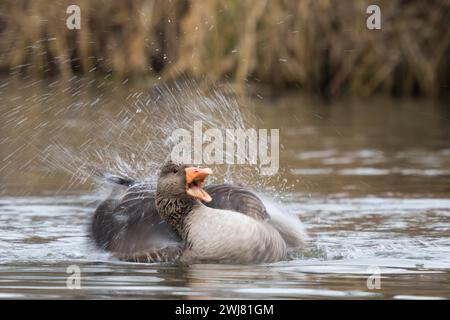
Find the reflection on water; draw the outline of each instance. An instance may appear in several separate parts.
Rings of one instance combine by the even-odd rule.
[[[380,98],[362,101],[344,101],[329,105],[313,98],[287,94],[281,99],[263,98],[242,102],[253,106],[261,119],[259,126],[265,128],[280,128],[282,180],[271,182],[271,187],[284,186],[279,199],[286,210],[301,217],[308,229],[309,237],[306,248],[285,262],[247,266],[219,265],[194,265],[186,266],[124,263],[116,261],[94,247],[87,237],[87,224],[97,202],[103,195],[101,191],[91,191],[89,182],[71,181],[71,175],[47,165],[40,152],[50,144],[55,134],[64,137],[66,145],[81,152],[89,132],[91,138],[96,135],[94,125],[127,102],[130,89],[90,92],[84,87],[66,90],[30,84],[26,89],[9,84],[0,86],[0,110],[4,116],[0,120],[0,298],[239,298],[450,298],[450,142],[449,109],[427,101],[403,101]],[[81,290],[66,289],[67,267],[74,264],[81,267]],[[368,290],[367,279],[377,269],[381,276],[381,289]]]
[[[107,254],[97,251],[86,237],[86,224],[92,211],[92,198],[64,197],[14,198],[3,198],[0,205],[1,211],[2,239],[0,243],[0,291],[1,297],[51,298],[55,297],[76,298],[138,297],[181,298],[391,298],[399,295],[437,297],[449,297],[448,289],[450,282],[448,268],[450,264],[449,217],[450,200],[421,199],[413,200],[366,198],[327,200],[311,199],[298,203],[289,201],[287,207],[290,212],[300,213],[311,235],[306,250],[290,261],[263,265],[243,266],[221,265],[201,265],[181,266],[150,264],[145,265],[113,261]],[[67,267],[74,264],[81,266],[81,290],[66,289]],[[373,266],[381,269],[381,290],[368,290],[366,282]]]

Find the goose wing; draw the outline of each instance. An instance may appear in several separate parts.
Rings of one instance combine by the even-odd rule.
[[[165,261],[170,260],[170,256],[176,257],[176,253],[182,246],[182,240],[170,226],[165,221],[161,219],[156,209],[154,192],[150,191],[149,186],[143,184],[130,187],[125,194],[120,200],[108,199],[102,202],[97,208],[94,214],[91,225],[91,236],[99,247],[112,252],[121,259],[134,261],[144,257],[144,252],[147,262],[156,261]]]
[[[247,187],[233,184],[218,184],[216,185],[210,185],[205,187],[206,192],[210,194],[212,198],[211,202],[204,204],[207,206],[218,209],[224,209],[239,212],[258,220],[269,220],[270,216],[267,211],[265,206],[261,199],[252,190]]]

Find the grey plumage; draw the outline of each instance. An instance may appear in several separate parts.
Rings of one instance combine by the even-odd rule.
[[[159,199],[149,185],[141,184],[127,180],[125,185],[133,184],[120,200],[108,199],[99,205],[94,215],[91,226],[91,234],[98,246],[113,253],[113,255],[122,260],[137,262],[159,262],[192,261],[235,263],[270,262],[285,259],[287,246],[293,244],[298,245],[302,243],[303,231],[290,221],[287,223],[277,215],[273,222],[264,204],[255,192],[244,186],[225,184],[207,186],[203,189],[211,195],[213,200],[205,205],[185,195],[183,174],[176,178],[168,181],[169,188],[164,192],[160,191]],[[160,171],[163,179],[165,171]],[[166,173],[174,169],[169,167]]]

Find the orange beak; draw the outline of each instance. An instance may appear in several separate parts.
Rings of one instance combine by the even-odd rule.
[[[212,174],[212,170],[208,168],[189,167],[185,169],[186,177],[186,193],[191,196],[204,202],[209,202],[213,199],[211,197],[203,188],[205,180],[208,175]]]

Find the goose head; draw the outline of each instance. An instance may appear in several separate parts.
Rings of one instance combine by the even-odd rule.
[[[170,161],[165,163],[161,169],[159,174],[156,192],[156,204],[159,215],[171,224],[175,229],[180,230],[183,219],[199,201],[209,202],[213,199],[203,188],[206,179],[208,175],[212,174],[212,170],[208,168],[202,168],[176,163]]]
[[[208,168],[202,168],[190,166],[183,164],[179,164],[169,161],[161,169],[158,180],[157,187],[157,195],[163,196],[164,198],[195,199],[205,202],[209,202],[213,199],[203,188],[206,179],[208,175],[212,174],[212,170]]]

